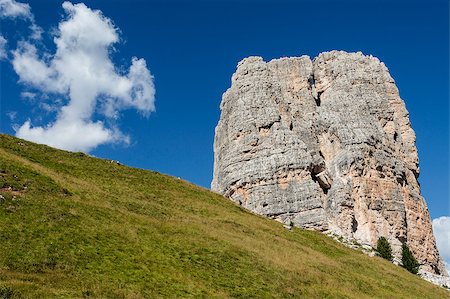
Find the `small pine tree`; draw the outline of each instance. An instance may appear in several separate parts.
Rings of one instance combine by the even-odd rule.
[[[377,245],[376,251],[377,251],[379,256],[390,261],[393,259],[392,253],[392,249],[388,241],[385,237],[382,236],[378,238]]]
[[[417,274],[420,266],[418,262],[410,250],[408,246],[404,243],[402,246],[402,266],[408,270],[410,272],[414,274]]]

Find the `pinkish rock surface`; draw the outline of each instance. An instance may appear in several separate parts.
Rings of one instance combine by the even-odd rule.
[[[223,95],[220,120],[217,126],[214,147],[214,175],[211,187],[215,191],[226,196],[250,210],[299,227],[318,229],[354,239],[363,244],[374,246],[381,235],[390,241],[395,257],[401,256],[401,243],[406,242],[425,271],[447,275],[438,253],[427,206],[420,192],[418,158],[415,142],[415,134],[411,127],[407,111],[396,86],[385,65],[376,58],[358,53],[333,51],[321,54],[312,61],[308,56],[276,59],[266,63],[259,57],[249,57],[240,62],[232,79],[232,85]]]

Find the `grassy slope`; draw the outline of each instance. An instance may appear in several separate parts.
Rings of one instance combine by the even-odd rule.
[[[449,292],[426,282],[402,269],[379,258],[372,258],[346,248],[319,233],[297,229],[288,232],[279,223],[251,214],[220,196],[178,179],[153,172],[130,168],[79,153],[69,153],[0,134],[0,193],[6,198],[0,202],[0,297],[35,298],[55,297],[59,298],[104,297],[120,298],[167,297],[281,297],[352,298],[449,298]]]

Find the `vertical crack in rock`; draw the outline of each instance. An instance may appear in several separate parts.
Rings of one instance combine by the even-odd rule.
[[[425,271],[442,274],[446,272],[437,250],[427,206],[420,192],[418,158],[415,142],[415,135],[410,124],[408,113],[393,80],[384,64],[374,57],[356,53],[333,51],[322,53],[312,61],[308,56],[276,59],[265,63],[261,57],[250,57],[239,62],[230,87],[224,94],[221,104],[221,115],[216,131],[214,146],[214,173],[211,189],[253,211],[301,227],[327,231],[374,246],[379,236],[384,236],[390,241],[395,256],[400,257],[402,243],[406,241]]]
[[[352,219],[352,231],[353,233],[357,231],[358,226],[358,222],[356,220],[354,216]]]
[[[316,103],[317,107],[320,107],[321,102],[320,101],[320,93],[317,92],[315,86],[315,82],[314,73],[311,73],[311,74],[308,80],[309,85],[311,92],[312,95]]]

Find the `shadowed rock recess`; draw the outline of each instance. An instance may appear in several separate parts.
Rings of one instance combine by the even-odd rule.
[[[295,226],[330,232],[374,247],[379,236],[384,236],[390,241],[395,256],[400,258],[402,242],[407,243],[425,271],[447,275],[438,253],[427,206],[420,192],[418,158],[415,142],[415,134],[411,127],[407,111],[394,81],[385,65],[376,58],[358,53],[332,51],[321,54],[312,61],[308,56],[276,59],[266,63],[261,57],[249,57],[240,62],[232,79],[232,86],[224,93],[221,105],[221,116],[216,129],[214,148],[214,175],[211,188],[256,213],[274,218],[288,224],[292,222]]]

